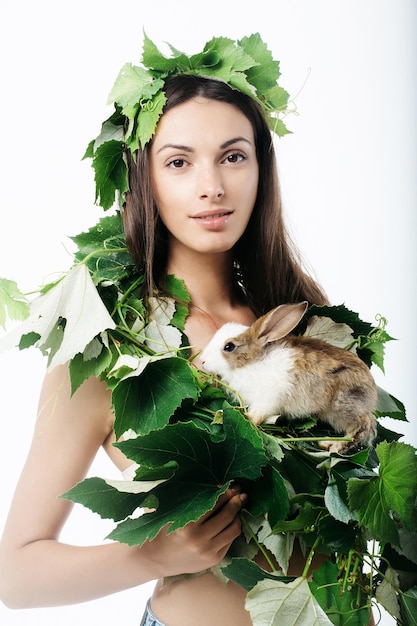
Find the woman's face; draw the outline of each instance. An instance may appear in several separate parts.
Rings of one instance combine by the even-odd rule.
[[[258,167],[254,137],[252,126],[247,117],[232,105],[214,100],[198,97],[175,107],[162,116],[151,146],[150,158],[152,186],[160,217],[170,234],[170,255],[184,250],[202,253],[219,253],[229,251],[239,239],[245,230],[254,206],[258,185]]]

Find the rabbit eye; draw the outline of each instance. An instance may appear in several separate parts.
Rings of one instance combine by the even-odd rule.
[[[232,352],[235,350],[236,346],[233,342],[227,342],[224,346],[223,350],[227,352]]]

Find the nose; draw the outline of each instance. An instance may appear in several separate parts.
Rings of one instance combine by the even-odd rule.
[[[202,199],[208,199],[212,201],[216,201],[223,197],[224,193],[224,188],[221,174],[216,166],[209,165],[201,169],[198,183],[199,187],[199,197]]]

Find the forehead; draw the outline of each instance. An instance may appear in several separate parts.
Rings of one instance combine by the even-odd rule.
[[[158,149],[164,142],[184,142],[188,145],[197,143],[201,140],[206,141],[210,139],[219,145],[231,137],[242,137],[254,144],[254,134],[251,122],[238,108],[228,103],[201,97],[196,97],[172,108],[163,114],[157,126],[156,132],[152,142],[154,149]]]

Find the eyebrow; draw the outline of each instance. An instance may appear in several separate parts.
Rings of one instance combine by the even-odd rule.
[[[166,149],[174,149],[186,152],[193,153],[195,149],[187,145],[179,144],[173,144],[169,143],[162,146],[157,152],[157,154]],[[240,141],[243,141],[251,145],[251,141],[246,138],[242,136],[239,136],[228,140],[220,145],[220,149],[225,149],[234,144]]]

